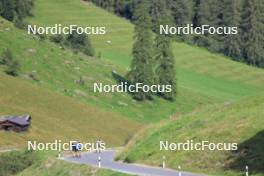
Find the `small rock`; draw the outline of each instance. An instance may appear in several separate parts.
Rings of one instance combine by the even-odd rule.
[[[118,105],[123,106],[127,106],[129,105],[123,102],[119,101],[118,100]]]
[[[31,48],[27,50],[29,51],[28,52],[32,53],[36,53],[36,49],[32,48]]]

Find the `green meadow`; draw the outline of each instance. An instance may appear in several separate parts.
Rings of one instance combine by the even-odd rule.
[[[173,47],[176,64],[177,88],[177,97],[175,102],[171,102],[155,97],[154,101],[138,102],[134,100],[127,93],[93,93],[93,83],[116,84],[117,82],[111,72],[115,71],[121,76],[125,76],[128,71],[132,57],[131,53],[134,26],[127,20],[99,8],[91,3],[78,0],[36,0],[34,10],[34,16],[27,19],[30,24],[35,24],[39,26],[52,26],[56,24],[68,25],[75,24],[79,26],[105,26],[107,31],[106,35],[95,35],[89,36],[96,51],[96,56],[101,55],[101,57],[91,57],[62,48],[46,39],[42,41],[36,36],[28,35],[26,31],[15,28],[11,23],[0,18],[0,53],[6,48],[10,49],[21,65],[21,70],[17,79],[0,72],[0,114],[31,114],[33,118],[32,127],[29,132],[21,134],[0,132],[0,148],[16,147],[25,146],[25,140],[51,141],[58,138],[63,140],[76,139],[83,141],[94,140],[100,137],[111,146],[123,146],[132,138],[125,150],[118,158],[130,162],[138,162],[158,166],[163,155],[168,157],[168,166],[172,168],[182,165],[184,170],[217,175],[239,175],[246,159],[251,164],[257,160],[261,165],[255,165],[255,175],[263,175],[263,159],[258,160],[258,155],[262,156],[261,149],[261,133],[264,129],[263,120],[263,105],[264,70],[233,61],[223,55],[211,53],[205,49],[179,42],[174,42]],[[190,139],[200,140],[205,139],[215,142],[222,141],[237,141],[242,147],[251,145],[254,151],[248,151],[248,155],[243,158],[238,158],[237,154],[225,152],[159,152],[159,140],[166,138],[172,142]],[[51,157],[38,164],[34,165],[22,172],[21,176],[31,175],[35,173],[39,175],[73,175],[72,171],[81,172],[103,176],[110,175],[120,175],[111,171],[97,170],[81,165],[70,164],[58,161]],[[84,81],[83,85],[76,83],[81,77]],[[0,66],[1,72],[6,68]]]
[[[139,133],[128,145],[126,149],[122,152],[118,158],[130,162],[143,163],[156,166],[160,166],[162,161],[162,157],[166,156],[167,165],[171,168],[177,169],[179,165],[185,170],[192,171],[198,173],[205,173],[215,175],[228,175],[232,176],[239,175],[243,175],[244,168],[248,164],[252,175],[263,175],[263,166],[264,162],[263,147],[264,134],[263,128],[264,120],[262,117],[264,112],[263,108],[264,104],[264,96],[260,94],[254,97],[244,98],[236,102],[230,103],[223,103],[216,105],[209,105],[202,108],[191,113],[163,123],[149,127]],[[182,150],[170,151],[160,150],[160,141],[167,141],[170,143],[183,143],[189,140],[193,140],[195,144],[206,140],[213,143],[237,143],[239,148],[238,152],[226,151],[186,151]]]
[[[178,89],[178,96],[175,103],[171,103],[158,99],[153,102],[139,103],[141,102],[135,102],[127,95],[118,94],[103,96],[97,94],[89,93],[93,98],[75,95],[80,99],[85,99],[86,102],[105,108],[109,108],[131,118],[145,122],[154,122],[166,118],[175,114],[183,114],[191,111],[201,105],[209,104],[217,102],[230,101],[236,100],[244,96],[254,95],[262,90],[263,80],[263,70],[250,67],[240,63],[234,62],[220,55],[210,53],[207,50],[181,43],[175,43],[173,48],[175,55],[177,69]],[[66,25],[75,24],[81,26],[106,26],[107,31],[107,35],[95,35],[91,36],[92,41],[97,53],[101,53],[102,57],[101,61],[114,65],[108,70],[100,66],[100,70],[96,71],[96,75],[94,75],[95,71],[90,72],[91,66],[82,68],[83,64],[77,65],[81,68],[78,75],[92,77],[88,80],[87,85],[91,85],[96,80],[105,81],[113,83],[114,81],[110,74],[111,70],[116,70],[123,77],[128,70],[131,59],[131,50],[133,39],[133,25],[127,20],[120,18],[97,7],[90,3],[80,2],[79,0],[69,1],[64,1],[38,0],[34,12],[35,16],[29,19],[29,23],[44,26],[48,26],[56,24],[61,24]],[[74,81],[64,81],[61,85],[66,85]],[[87,88],[81,91],[87,92]],[[105,97],[111,97],[110,101]],[[111,41],[110,45],[107,41]],[[60,58],[55,59],[60,61]]]
[[[133,135],[135,130],[139,129],[141,125],[138,123],[113,112],[106,111],[86,104],[69,97],[63,96],[57,93],[29,83],[19,79],[7,76],[1,73],[0,76],[0,81],[5,84],[0,84],[0,110],[1,114],[27,114],[30,112],[33,118],[32,125],[29,132],[20,134],[9,132],[0,131],[0,147],[1,149],[27,146],[27,141],[52,142],[57,139],[58,140],[67,141],[71,140],[90,141],[95,141],[100,137],[104,139],[110,146],[123,145],[125,141]]]
[[[256,94],[257,92],[262,90],[261,88],[264,80],[263,75],[263,70],[250,67],[240,63],[234,62],[224,56],[217,54],[213,54],[204,49],[182,43],[175,43],[173,49],[176,61],[178,85],[179,89],[179,94],[186,89],[195,93],[196,94],[200,94],[204,97],[214,98],[214,100],[233,99],[237,99],[243,96]],[[93,45],[95,46],[97,53],[102,53],[103,59],[109,61],[114,64],[120,66],[127,71],[130,65],[131,57],[131,49],[133,41],[133,25],[126,20],[115,16],[89,3],[80,2],[79,0],[67,1],[50,1],[38,0],[35,9],[35,17],[29,19],[30,23],[42,26],[46,26],[53,25],[57,23],[65,25],[75,24],[81,26],[102,26],[106,26],[107,34],[99,36],[91,36]],[[49,14],[54,18],[51,18],[45,14]],[[106,42],[110,40],[111,44]]]

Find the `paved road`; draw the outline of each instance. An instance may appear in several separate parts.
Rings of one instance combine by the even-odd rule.
[[[114,159],[116,152],[112,150],[110,152],[110,150],[104,152],[100,154],[96,153],[89,153],[83,154],[81,158],[67,157],[61,158],[64,160],[76,163],[85,164],[92,165],[90,166],[98,167],[98,158],[100,155],[101,159],[101,167],[103,168],[121,172],[133,175],[146,176],[202,176],[202,175],[184,172],[179,173],[178,171],[169,169],[164,169],[155,167],[143,166],[145,165],[128,164],[114,161]]]

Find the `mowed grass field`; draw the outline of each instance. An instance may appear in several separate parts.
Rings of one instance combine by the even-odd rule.
[[[239,167],[235,168],[230,171],[224,172],[226,165],[237,162],[235,157],[228,159],[231,153],[197,152],[177,152],[173,153],[168,152],[162,153],[158,151],[159,140],[168,137],[168,139],[174,141],[185,140],[191,138],[198,139],[209,139],[214,142],[221,141],[234,141],[240,144],[249,140],[262,131],[264,127],[260,119],[263,113],[263,96],[255,97],[263,93],[264,75],[264,71],[241,63],[235,62],[221,55],[211,53],[204,49],[182,43],[174,42],[173,48],[176,62],[178,86],[178,96],[175,103],[169,103],[156,100],[157,106],[156,110],[151,109],[154,115],[143,113],[140,115],[149,121],[154,121],[155,114],[162,115],[166,118],[171,115],[176,119],[174,123],[170,121],[167,125],[156,125],[134,143],[122,157],[129,161],[133,161],[157,165],[164,154],[168,156],[168,165],[173,168],[177,168],[177,165],[183,163],[183,169],[188,170],[222,175],[225,174],[236,175],[240,172]],[[131,49],[133,41],[133,25],[126,20],[115,16],[97,7],[90,3],[85,3],[79,0],[66,1],[36,0],[35,17],[29,19],[30,23],[42,26],[51,26],[57,23],[66,25],[75,24],[81,26],[106,26],[108,32],[106,35],[98,36],[90,36],[94,45],[97,53],[102,53],[102,60],[109,62],[124,69],[122,73],[128,71],[131,59]],[[255,174],[259,174],[258,171],[261,166],[257,166]],[[150,107],[145,104],[141,104],[145,109]],[[254,158],[249,158],[249,162],[255,161]],[[255,148],[259,154],[260,148]],[[53,18],[48,17],[46,14],[50,14]],[[191,115],[185,115],[192,111]],[[110,45],[107,41],[111,41]],[[144,138],[148,140],[141,140]]]
[[[7,42],[1,47],[15,46],[13,48],[15,55],[19,58],[26,58],[21,61],[23,65],[23,72],[28,74],[36,70],[42,86],[46,86],[63,94],[76,98],[85,102],[102,108],[120,113],[125,116],[141,122],[156,122],[160,120],[176,114],[183,114],[203,105],[224,101],[232,101],[244,96],[253,95],[262,90],[263,78],[264,71],[231,61],[219,55],[215,55],[199,48],[180,43],[175,43],[174,49],[177,66],[178,92],[177,100],[173,104],[157,98],[154,102],[135,102],[129,95],[119,93],[109,94],[93,93],[92,88],[94,82],[101,82],[109,84],[116,84],[116,82],[111,74],[111,70],[116,70],[121,75],[125,75],[128,70],[131,59],[131,49],[133,37],[133,25],[126,20],[115,16],[89,3],[85,3],[78,0],[68,1],[49,1],[37,0],[33,18],[28,19],[30,23],[42,26],[52,26],[59,23],[66,25],[75,24],[81,26],[106,26],[107,30],[107,35],[91,36],[93,45],[96,49],[97,53],[102,53],[102,59],[97,59],[89,58],[80,54],[75,55],[69,51],[63,51],[57,46],[48,42],[33,41],[27,34],[15,29],[7,32],[2,36],[2,40]],[[86,86],[79,86],[74,83],[79,77],[83,77],[86,82]],[[243,70],[244,75],[238,74]],[[111,40],[111,45],[106,41]]]
[[[128,149],[121,158],[144,163],[159,165],[162,155],[166,155],[168,159],[168,166],[176,169],[178,164],[184,163],[183,169],[193,171],[223,175],[224,174],[236,175],[240,172],[235,165],[233,171],[224,172],[224,164],[231,163],[243,165],[236,161],[243,160],[234,158],[231,153],[190,152],[174,153],[166,152],[161,154],[158,150],[159,140],[167,137],[171,142],[193,138],[198,140],[209,139],[214,142],[233,139],[241,144],[245,143],[256,144],[260,133],[264,128],[262,119],[263,111],[263,102],[264,70],[248,66],[231,60],[219,54],[213,54],[204,49],[182,43],[173,43],[173,49],[175,56],[178,93],[176,102],[169,102],[156,98],[151,102],[136,102],[126,93],[93,93],[92,86],[95,81],[110,84],[117,84],[111,73],[114,69],[123,77],[129,69],[131,58],[131,49],[133,42],[133,25],[128,21],[105,11],[89,3],[78,0],[36,0],[34,12],[34,16],[28,19],[29,23],[41,26],[51,26],[55,24],[87,26],[106,26],[107,35],[90,36],[97,54],[101,53],[103,58],[93,58],[80,54],[75,54],[67,49],[63,49],[47,40],[41,41],[36,37],[28,35],[25,31],[16,29],[8,22],[2,19],[3,23],[0,24],[0,52],[9,47],[22,66],[19,78],[13,78],[0,73],[0,114],[26,114],[30,113],[33,117],[32,128],[29,133],[19,134],[0,132],[0,147],[6,147],[16,145],[23,145],[28,140],[35,140],[49,141],[55,139],[69,140],[77,138],[82,141],[95,140],[100,137],[111,146],[118,146],[123,144],[129,139],[145,124],[157,122],[172,117],[175,121],[163,122],[144,132],[130,144]],[[75,170],[80,167],[54,162],[58,167],[51,168],[51,173],[63,174],[64,168],[71,167]],[[29,175],[36,171],[40,173],[48,173],[42,169],[50,166],[48,162],[43,165],[25,171],[24,175]],[[81,76],[85,82],[84,86],[75,83]],[[30,74],[36,75],[37,81],[32,80]],[[113,174],[106,171],[102,171],[102,175]],[[256,151],[261,154],[261,149],[257,145]],[[256,170],[260,170],[261,166],[257,166]],[[82,172],[90,172],[88,168]],[[253,152],[253,158],[249,161],[255,161]],[[232,159],[226,159],[231,155]]]
[[[209,105],[198,111],[192,112],[191,114],[180,117],[172,121],[168,121],[158,125],[154,125],[146,129],[140,133],[131,141],[126,149],[122,153],[118,158],[130,162],[143,163],[157,166],[161,165],[163,156],[166,156],[166,166],[177,169],[179,165],[186,171],[216,175],[228,175],[233,176],[244,175],[246,165],[249,166],[251,175],[255,175],[264,176],[264,155],[263,151],[264,139],[264,94],[255,97],[245,98],[233,103],[225,103],[217,105]],[[190,151],[179,150],[171,151],[160,150],[160,141],[167,141],[170,143],[184,143],[189,140],[193,140],[195,144],[204,141],[208,141],[212,143],[237,143],[239,150],[235,152],[229,151],[210,151],[207,149],[203,151],[192,150]]]
[[[95,141],[99,138],[101,138],[107,142],[111,146],[121,145],[133,134],[135,130],[139,128],[140,124],[123,117],[119,114],[113,112],[105,111],[100,109],[77,101],[69,97],[64,96],[31,84],[19,79],[7,76],[1,73],[0,76],[0,110],[1,114],[28,114],[32,115],[32,128],[30,128],[29,132],[18,134],[17,133],[0,131],[0,148],[17,147],[27,146],[27,140],[35,140],[41,142],[54,142],[55,139],[64,141],[75,140],[79,140],[84,142]]]
[[[179,95],[178,100],[181,101],[181,92],[188,91],[202,95],[204,97],[209,97],[215,100],[232,100],[237,99],[243,96],[253,95],[262,90],[262,87],[264,83],[264,71],[260,69],[250,67],[243,64],[232,61],[219,54],[213,54],[207,51],[207,50],[181,43],[174,43],[173,50],[175,54],[176,64],[177,70],[178,88]],[[35,16],[29,19],[30,23],[42,26],[52,26],[59,23],[65,25],[75,24],[81,26],[106,26],[107,35],[91,35],[92,41],[96,49],[97,53],[102,53],[103,59],[108,60],[115,64],[127,69],[129,68],[131,59],[131,49],[133,42],[133,25],[128,21],[122,18],[117,17],[93,5],[93,4],[84,2],[80,0],[65,0],[67,1],[58,0],[54,1],[50,0],[36,0]],[[110,40],[111,44],[106,42]]]
[[[0,51],[2,51],[6,48],[10,48],[13,53],[15,58],[20,61],[21,67],[20,79],[21,78],[39,86],[53,90],[61,94],[74,98],[79,101],[110,111],[116,112],[124,116],[137,121],[141,123],[156,122],[178,112],[183,113],[191,111],[195,107],[200,105],[209,103],[214,101],[214,98],[185,88],[181,89],[176,103],[172,103],[156,98],[156,101],[148,102],[137,102],[131,98],[131,96],[126,93],[93,93],[93,83],[113,84],[117,84],[117,83],[112,74],[113,69],[119,74],[124,76],[127,71],[122,65],[118,65],[110,60],[88,57],[80,53],[75,55],[72,51],[66,49],[62,49],[56,44],[49,42],[49,40],[41,41],[36,37],[27,34],[26,31],[16,29],[9,23],[5,21],[0,27],[1,31],[0,35],[1,43]],[[81,78],[85,81],[84,85],[80,85],[75,82]],[[29,77],[33,74],[37,81]]]

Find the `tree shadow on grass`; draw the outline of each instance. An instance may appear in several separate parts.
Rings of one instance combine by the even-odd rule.
[[[228,169],[239,171],[243,171],[243,168],[247,165],[251,174],[264,174],[264,130],[259,132],[255,135],[249,139],[238,145],[238,151],[232,153],[230,158],[229,158],[232,162],[229,164]]]
[[[125,91],[125,85],[129,86],[130,84],[131,86],[131,83],[128,79],[123,76],[119,75],[116,71],[112,71],[112,75],[115,80],[117,83],[118,84],[122,84],[123,82],[123,87]],[[132,96],[133,96],[133,93],[128,91],[127,93]]]
[[[118,84],[122,84],[123,82],[123,88],[125,89],[126,84],[128,86],[129,86],[135,83],[130,82],[128,79],[123,76],[119,75],[116,71],[112,71],[112,75],[114,79],[115,79]],[[151,95],[161,98],[164,98],[162,94],[158,92],[152,92]],[[131,92],[127,91],[127,93],[131,95],[133,99],[134,98],[135,100],[142,101],[138,99],[133,96],[133,92]],[[150,96],[148,99],[149,100],[153,100],[153,97]],[[173,102],[173,100],[169,99],[165,99],[171,102]]]
[[[129,86],[130,83],[126,78],[118,74],[117,72],[113,71],[112,70],[112,75],[114,79],[115,79],[118,84],[124,83],[127,82]]]

